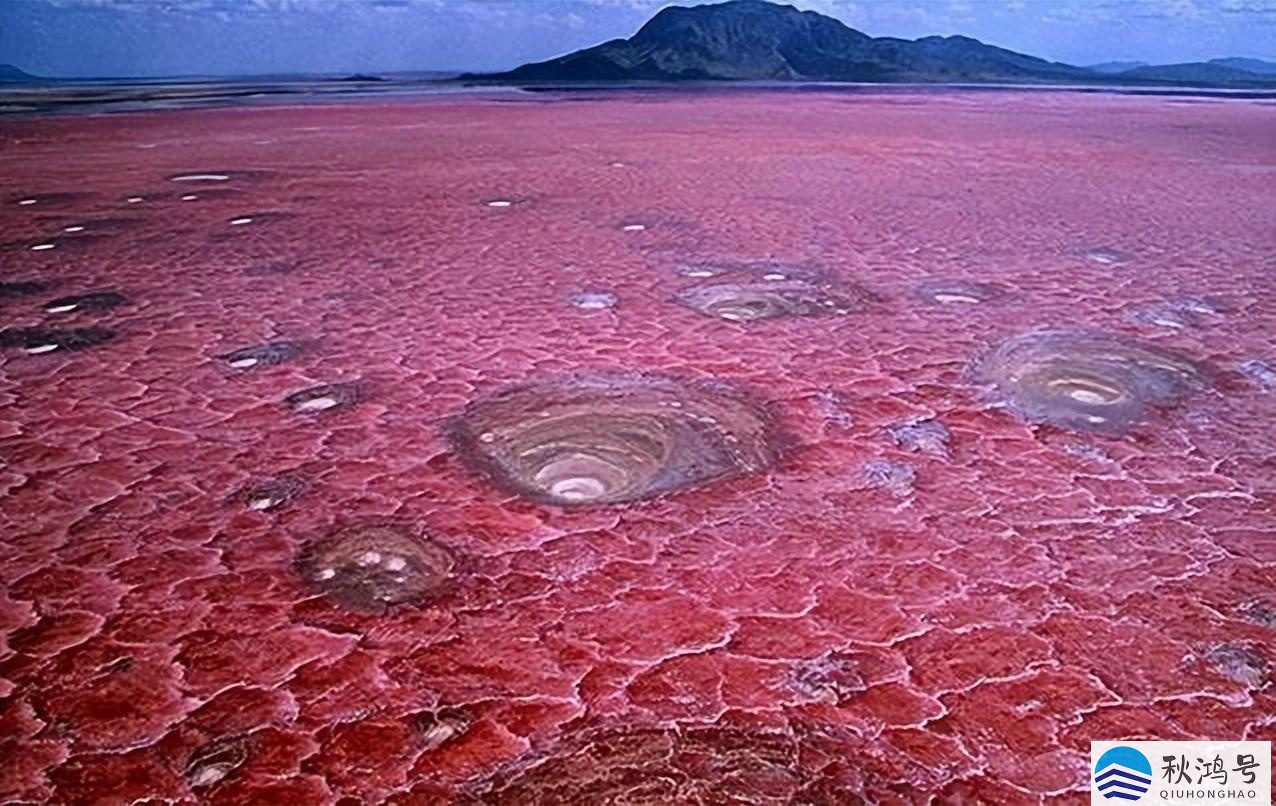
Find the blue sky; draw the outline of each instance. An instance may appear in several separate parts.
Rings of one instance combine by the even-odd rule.
[[[0,0],[0,63],[11,63],[36,74],[66,77],[259,74],[285,72],[379,72],[425,70],[494,70],[542,59],[632,33],[668,0]],[[791,0],[793,5],[829,14],[870,35],[913,38],[933,34],[962,34],[1038,56],[1078,64],[1128,58],[1159,63],[1238,55],[1276,60],[1276,0]]]

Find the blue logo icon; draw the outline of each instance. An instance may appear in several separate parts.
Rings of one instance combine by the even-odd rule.
[[[1096,765],[1094,775],[1094,784],[1105,799],[1117,799],[1137,801],[1146,793],[1152,782],[1152,768],[1147,758],[1136,749],[1126,746],[1117,746],[1103,753]]]

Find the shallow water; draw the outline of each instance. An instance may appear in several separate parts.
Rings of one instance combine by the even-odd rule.
[[[4,753],[0,797],[27,801],[398,802],[1085,803],[1090,740],[1123,737],[1274,739],[1276,392],[1259,369],[1276,366],[1276,107],[1242,99],[1187,105],[1156,97],[998,92],[649,94],[634,91],[572,100],[474,98],[14,119],[3,130],[0,416]]]

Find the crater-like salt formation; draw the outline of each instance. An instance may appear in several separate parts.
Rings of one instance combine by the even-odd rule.
[[[1237,366],[1239,370],[1244,376],[1264,389],[1276,389],[1276,369],[1270,364],[1260,359],[1248,359],[1240,362]]]
[[[218,357],[234,369],[247,369],[274,366],[285,362],[297,356],[302,351],[302,345],[296,342],[288,341],[278,341],[239,349]]]
[[[40,354],[68,350],[78,350],[101,345],[115,338],[115,333],[108,329],[95,327],[70,329],[20,328],[0,331],[0,347],[20,347],[30,354]]]
[[[916,295],[926,303],[939,305],[954,304],[976,304],[990,301],[1005,295],[1005,291],[996,284],[958,280],[940,280],[923,281],[916,289]]]
[[[1106,265],[1118,265],[1126,263],[1133,259],[1131,255],[1125,252],[1109,247],[1094,247],[1084,251],[1083,256],[1092,261]]]
[[[184,770],[184,775],[191,789],[202,789],[211,787],[234,776],[247,761],[249,754],[249,738],[242,736],[230,736],[211,741],[195,749],[188,758]]]
[[[1028,331],[1000,342],[976,362],[972,370],[975,380],[992,386],[996,397],[1031,422],[1049,423],[1072,430],[1111,433],[1122,433],[1144,418],[1151,407],[1173,405],[1210,382],[1206,366],[1187,357],[1135,339],[1099,331],[1058,329]]]
[[[654,497],[669,492],[766,469],[776,463],[785,442],[770,411],[731,385],[719,382],[686,383],[670,378],[640,375],[574,377],[513,387],[474,402],[451,425],[450,438],[461,459],[502,487],[534,501],[560,505],[612,504]]]
[[[452,552],[435,541],[399,524],[374,523],[347,527],[305,545],[299,554],[296,563],[297,572],[326,597],[343,608],[364,612],[380,612],[396,606],[423,604],[445,592],[451,583],[455,562]]]
[[[284,405],[298,413],[315,413],[351,407],[359,402],[362,396],[358,383],[348,382],[346,383],[326,384],[312,387],[293,393],[284,399]]]
[[[245,487],[238,491],[233,497],[235,501],[249,510],[265,512],[280,509],[298,498],[305,491],[305,484],[300,478],[289,475],[279,475]]]
[[[851,313],[865,309],[876,298],[870,292],[855,285],[825,282],[815,279],[791,278],[778,272],[767,272],[759,282],[725,282],[694,286],[678,292],[676,299],[681,305],[709,316],[732,321],[745,321]]]
[[[570,295],[569,302],[572,306],[584,310],[600,310],[614,307],[618,301],[617,295],[608,291],[584,291]]]
[[[99,291],[62,297],[47,302],[44,306],[44,310],[49,313],[66,313],[74,311],[95,311],[108,309],[125,303],[127,299],[120,293],[113,291]]]
[[[917,474],[914,466],[904,463],[897,463],[882,459],[874,459],[864,465],[862,471],[865,479],[869,486],[883,490],[897,498],[905,498],[913,493]]]
[[[565,742],[545,758],[513,766],[472,788],[463,802],[513,805],[585,803],[631,804],[660,803],[717,804],[858,803],[861,799],[853,792],[840,789],[815,769],[805,769],[801,744],[795,736],[765,730],[719,726],[675,728],[642,728],[595,731]]]
[[[1252,689],[1259,690],[1266,688],[1271,681],[1271,663],[1252,646],[1244,643],[1229,643],[1216,646],[1205,653],[1205,660],[1209,663],[1221,674]]]
[[[411,721],[414,731],[419,738],[425,750],[433,750],[442,746],[466,733],[472,724],[472,718],[466,711],[456,708],[444,708],[436,711],[424,712],[414,715]]]
[[[887,430],[896,446],[911,451],[941,457],[948,457],[951,432],[943,423],[934,418],[911,421],[888,426]]]

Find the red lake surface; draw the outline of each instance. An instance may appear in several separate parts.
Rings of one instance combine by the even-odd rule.
[[[1091,739],[1276,739],[1276,104],[1265,100],[1010,92],[632,92],[469,97],[8,119],[2,126],[0,340],[0,582],[0,800],[54,803],[612,803],[1011,804],[1087,802]]]

